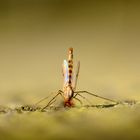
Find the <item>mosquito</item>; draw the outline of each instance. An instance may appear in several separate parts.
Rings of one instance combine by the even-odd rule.
[[[63,82],[63,90],[59,90],[55,96],[47,103],[47,105],[42,108],[42,110],[48,107],[53,104],[56,100],[57,96],[61,95],[64,101],[63,102],[64,107],[74,107],[75,103],[74,105],[74,100],[76,100],[80,102],[81,105],[82,103],[82,101],[77,97],[80,97],[84,99],[88,102],[89,102],[86,97],[83,96],[84,92],[86,94],[88,94],[92,96],[113,102],[117,103],[116,101],[111,99],[100,96],[90,92],[84,90],[82,91],[76,91],[77,80],[78,78],[80,67],[80,61],[78,61],[77,66],[75,72],[73,69],[73,48],[69,48],[68,51],[68,60],[64,60],[62,66]],[[37,101],[36,105],[43,101],[44,100],[48,98],[47,96],[46,98],[44,98],[38,102]]]

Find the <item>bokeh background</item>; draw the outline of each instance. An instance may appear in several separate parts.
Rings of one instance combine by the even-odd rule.
[[[140,86],[140,2],[135,0],[105,0],[33,0],[0,0],[0,98],[0,103],[2,104],[33,103],[52,92],[62,89],[63,78],[62,77],[62,60],[67,58],[67,50],[70,46],[74,48],[74,60],[75,64],[79,59],[81,62],[81,66],[77,90],[87,90],[108,97],[120,100],[121,99],[131,99],[140,100]]]

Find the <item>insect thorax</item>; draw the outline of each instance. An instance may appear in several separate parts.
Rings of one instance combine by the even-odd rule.
[[[63,89],[63,93],[64,99],[69,100],[71,100],[73,96],[74,92],[71,86],[67,85],[69,86],[65,86]]]

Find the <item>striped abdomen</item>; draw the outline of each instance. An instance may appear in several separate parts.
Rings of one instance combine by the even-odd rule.
[[[68,82],[69,86],[73,87],[72,86],[72,80],[73,66],[73,48],[69,48],[68,61],[68,71],[69,81]]]

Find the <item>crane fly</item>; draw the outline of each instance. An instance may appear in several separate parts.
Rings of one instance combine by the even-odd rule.
[[[48,107],[55,102],[58,95],[61,95],[63,99],[63,103],[64,107],[73,107],[74,105],[74,100],[76,100],[80,102],[81,105],[82,103],[82,101],[77,97],[82,97],[84,99],[88,101],[82,94],[85,93],[95,97],[99,98],[113,102],[117,103],[117,102],[111,99],[100,96],[87,91],[76,91],[77,80],[78,78],[80,66],[80,61],[78,61],[77,66],[75,71],[74,72],[73,65],[73,48],[69,48],[68,51],[68,60],[64,60],[62,66],[63,82],[63,90],[59,90],[55,96],[47,103],[48,104],[41,109],[44,109]],[[43,101],[44,100],[48,98],[47,96],[46,98],[44,98],[38,102],[37,101],[36,105]]]

